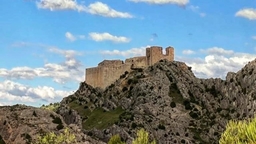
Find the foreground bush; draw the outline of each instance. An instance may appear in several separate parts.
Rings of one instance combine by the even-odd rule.
[[[125,142],[122,142],[122,141],[119,135],[115,135],[111,137],[108,143],[109,144],[125,144]]]
[[[147,133],[144,129],[140,129],[137,133],[137,138],[133,140],[132,144],[156,144],[156,141],[155,140],[150,143],[149,140],[148,135],[148,131]]]
[[[155,139],[154,141],[150,143],[149,140],[148,136],[148,132],[147,132],[143,129],[139,129],[141,130],[137,131],[137,138],[135,138],[132,142],[132,144],[156,144],[156,143]],[[113,136],[112,136],[108,143],[109,144],[125,144],[125,142],[122,142],[120,137],[119,135],[115,135]]]
[[[220,144],[256,144],[256,116],[254,119],[246,121],[247,120],[241,121],[236,121],[232,120],[227,124],[226,129],[222,135],[221,134],[221,138],[219,141]]]
[[[74,134],[70,132],[71,131],[67,128],[66,128],[63,133],[57,134],[53,133],[55,132],[50,132],[42,136],[39,136],[38,141],[37,140],[36,144],[72,144],[76,143],[76,138]]]

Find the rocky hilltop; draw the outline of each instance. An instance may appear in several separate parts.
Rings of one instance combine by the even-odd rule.
[[[84,82],[81,83],[79,89],[73,94],[63,99],[60,106],[56,112],[24,106],[0,107],[0,143],[5,140],[5,143],[27,143],[34,139],[42,131],[49,131],[60,132],[62,127],[71,127],[72,131],[75,132],[79,142],[84,143],[94,143],[107,142],[114,134],[119,134],[124,141],[130,143],[136,135],[137,130],[143,128],[149,132],[151,140],[156,139],[158,144],[172,143],[194,143],[202,144],[209,143],[213,144],[217,143],[228,121],[232,119],[244,119],[253,117],[256,110],[256,60],[249,62],[246,66],[236,73],[231,72],[227,74],[226,80],[218,79],[202,79],[196,78],[192,72],[190,67],[183,62],[160,60],[159,62],[144,69],[140,68],[134,69],[130,72],[126,72],[114,83],[104,89],[94,88]]]
[[[77,125],[72,124],[68,126],[63,120],[63,118],[58,114],[52,111],[40,108],[38,108],[22,105],[15,105],[13,106],[6,106],[0,107],[0,144],[28,144],[37,142],[38,137],[46,133],[53,132],[57,134],[63,131],[67,127],[69,127],[71,132],[75,134],[76,139],[77,143],[85,144],[94,143],[101,143],[100,141],[96,141],[92,139],[86,135],[79,129]]]
[[[109,86],[105,89],[94,88],[84,82],[80,84],[79,89],[72,95],[63,99],[61,108],[59,109],[59,113],[68,124],[77,124],[83,129],[86,134],[102,141],[107,142],[112,135],[119,133],[123,140],[130,143],[135,136],[138,129],[143,128],[150,133],[150,139],[156,139],[158,143],[217,143],[229,119],[243,119],[253,117],[256,109],[255,105],[256,95],[256,60],[249,63],[242,69],[236,73],[227,73],[226,80],[218,79],[200,79],[196,78],[189,67],[185,63],[176,61],[172,62],[166,60],[162,60],[157,63],[145,69],[135,69],[131,72],[126,72],[114,83]],[[68,113],[71,109],[72,113]]]

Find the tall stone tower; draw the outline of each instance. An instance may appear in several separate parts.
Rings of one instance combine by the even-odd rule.
[[[154,46],[153,47],[147,48],[146,49],[146,57],[147,65],[150,66],[154,64],[160,60],[162,59],[166,59],[170,61],[173,61],[174,59],[174,48],[172,47],[167,47],[166,49],[166,53],[164,56],[162,47]]]

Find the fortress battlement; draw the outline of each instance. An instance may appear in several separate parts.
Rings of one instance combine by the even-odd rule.
[[[153,47],[146,48],[146,56],[135,57],[126,59],[125,62],[121,60],[105,60],[99,63],[97,67],[87,68],[86,70],[86,74],[85,78],[86,83],[94,87],[106,88],[108,86],[114,82],[126,71],[132,71],[133,68],[144,68],[152,65],[162,59],[166,59],[170,61],[174,61],[174,48],[172,47],[168,47],[165,49],[167,53],[163,54],[162,47],[155,46],[151,46]]]

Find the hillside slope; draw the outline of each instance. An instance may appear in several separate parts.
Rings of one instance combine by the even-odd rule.
[[[256,60],[249,63],[241,70],[236,73],[228,73],[226,80],[216,79],[200,79],[196,78],[189,67],[184,63],[175,61],[171,62],[162,59],[161,61],[145,69],[137,69],[129,73],[127,72],[121,76],[116,82],[108,87],[104,90],[92,87],[84,82],[80,86],[78,90],[72,95],[63,99],[61,108],[59,109],[59,113],[68,124],[74,123],[79,125],[87,134],[97,139],[107,142],[112,135],[116,134],[120,134],[122,139],[129,143],[135,136],[137,130],[144,127],[150,134],[151,139],[155,139],[160,143],[218,143],[220,136],[223,131],[228,120],[233,119],[242,119],[252,117],[256,109],[254,102],[256,98],[256,74]]]
[[[34,143],[38,141],[38,137],[47,133],[52,132],[58,134],[63,131],[68,126],[71,133],[75,134],[77,143],[85,144],[94,143],[101,143],[100,141],[96,141],[92,139],[86,135],[75,125],[67,125],[63,120],[61,116],[52,111],[23,105],[16,105],[12,106],[4,106],[0,107],[0,144],[27,144]]]

